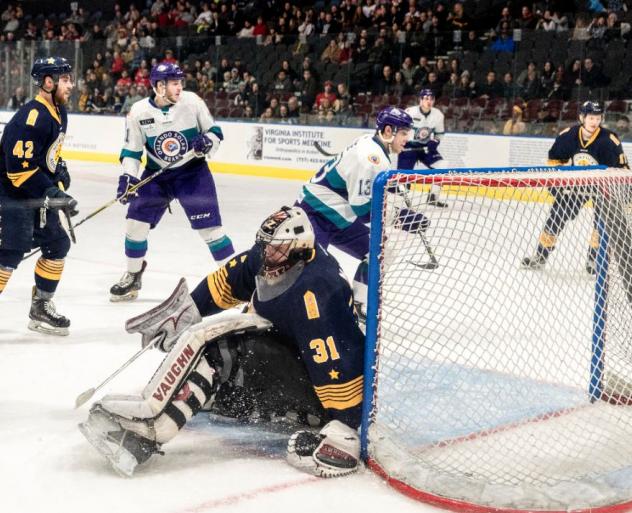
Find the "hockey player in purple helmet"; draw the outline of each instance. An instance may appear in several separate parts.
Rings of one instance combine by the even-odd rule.
[[[366,304],[368,270],[369,228],[372,185],[377,173],[395,168],[395,163],[390,160],[391,154],[400,154],[409,139],[412,128],[412,117],[399,107],[386,107],[377,114],[375,133],[360,136],[340,153],[323,165],[310,181],[303,186],[297,205],[305,210],[314,228],[317,241],[325,248],[331,245],[361,261],[354,277],[354,293],[356,301],[362,305]],[[426,230],[429,221],[421,214],[402,208],[399,212],[400,218],[406,220],[405,226],[410,231]]]
[[[419,94],[419,104],[405,109],[413,121],[414,135],[398,159],[398,169],[427,169],[445,167],[442,157],[438,151],[438,145],[445,131],[444,124],[444,115],[440,110],[434,107],[435,95],[431,89],[422,89]],[[440,186],[432,185],[428,200],[428,204],[443,208],[447,207],[446,203],[439,200]]]
[[[197,231],[209,249],[214,260],[221,265],[234,253],[232,242],[223,231],[215,184],[207,163],[218,150],[223,137],[221,128],[216,125],[205,103],[194,93],[183,90],[184,73],[177,64],[161,63],[152,68],[150,75],[153,95],[134,104],[127,118],[126,137],[120,156],[123,172],[119,179],[117,196],[123,204],[129,203],[125,241],[125,254],[127,258],[127,270],[119,281],[110,288],[111,301],[128,301],[136,298],[141,287],[141,277],[147,265],[145,259],[148,248],[148,237],[150,230],[156,227],[172,200],[178,199],[193,230]],[[127,195],[130,187],[169,164],[170,169],[136,191],[134,195]],[[141,172],[140,163],[144,152],[148,161]]]

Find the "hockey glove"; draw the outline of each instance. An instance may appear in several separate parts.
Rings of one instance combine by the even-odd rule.
[[[209,160],[218,150],[220,144],[223,139],[223,133],[219,127],[212,127],[210,131],[206,133],[197,135],[196,137],[191,140],[191,145],[195,153],[199,156],[206,155]]]
[[[406,208],[401,208],[397,215],[397,224],[400,229],[409,233],[413,233],[414,234],[426,231],[430,224],[430,220],[423,214]]]
[[[123,173],[125,174],[120,175],[117,190],[117,197],[118,201],[122,204],[127,204],[131,199],[131,197],[136,197],[138,193],[134,192],[130,192],[129,189],[141,181],[136,177],[127,173]]]
[[[357,471],[359,465],[360,449],[360,443],[357,431],[337,420],[332,420],[318,433],[307,431],[299,431],[293,434],[288,441],[287,456],[288,463],[294,467],[316,476],[326,478],[343,476]]]
[[[59,188],[66,191],[70,188],[71,178],[67,168],[66,162],[60,158],[58,159],[53,179],[55,184],[58,184]]]
[[[79,213],[77,209],[78,202],[71,196],[62,191],[56,187],[51,187],[45,190],[45,194],[44,207],[47,208],[64,210],[68,216],[73,217]]]

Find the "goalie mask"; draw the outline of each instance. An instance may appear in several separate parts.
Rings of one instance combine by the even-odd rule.
[[[261,248],[263,264],[259,274],[267,280],[274,280],[292,268],[295,264],[309,260],[312,256],[315,245],[315,235],[310,222],[305,212],[300,207],[283,207],[278,211],[271,215],[263,222],[256,235],[256,243]]]

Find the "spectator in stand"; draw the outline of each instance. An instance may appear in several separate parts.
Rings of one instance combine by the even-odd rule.
[[[385,65],[382,70],[382,74],[375,82],[372,88],[375,93],[379,95],[386,95],[393,94],[394,79],[394,75],[391,66]]]
[[[512,99],[518,96],[518,92],[520,89],[514,81],[513,76],[511,72],[506,72],[503,77],[503,84],[502,82],[503,90],[503,97],[506,99]]]
[[[262,123],[270,123],[274,121],[274,118],[272,110],[270,107],[267,107],[261,115],[259,121]]]
[[[479,87],[478,93],[480,97],[490,99],[502,97],[503,93],[503,88],[501,84],[497,81],[496,77],[496,73],[493,71],[489,71],[486,77],[486,81],[482,84]]]
[[[335,39],[330,40],[328,45],[321,54],[320,59],[323,62],[330,62],[338,64],[340,61],[340,57],[341,51]]]
[[[288,93],[293,91],[293,85],[290,79],[286,74],[286,73],[283,69],[277,73],[277,76],[271,87],[275,93]]]
[[[314,104],[316,100],[316,96],[318,91],[318,84],[316,80],[312,75],[312,71],[308,68],[303,70],[303,79],[300,84],[299,89],[301,93],[302,102],[306,109],[311,110],[311,108]]]
[[[246,105],[243,109],[241,117],[245,119],[251,120],[255,117],[255,113],[250,105]]]
[[[455,98],[472,98],[476,96],[476,84],[470,80],[470,73],[466,70],[462,72],[459,81],[459,87],[455,90],[454,95]]]
[[[551,88],[555,79],[556,69],[551,60],[546,60],[539,74],[541,83],[542,93],[550,91]]]
[[[553,32],[557,31],[557,22],[554,18],[552,13],[550,9],[545,9],[543,15],[538,21],[536,26],[536,30],[541,30],[547,32]]]
[[[442,85],[439,81],[436,71],[431,71],[428,75],[427,80],[421,86],[425,89],[430,89],[433,93],[435,97],[439,97],[441,93]]]
[[[254,112],[255,116],[260,116],[266,104],[265,99],[265,93],[261,90],[259,85],[257,82],[253,82],[250,87],[250,91],[246,90],[245,92],[246,96],[246,104],[250,106]]]
[[[297,96],[291,96],[288,100],[287,107],[288,105],[288,117],[290,120],[294,120],[294,123],[298,123],[298,119],[300,118],[300,105]]]
[[[353,51],[351,47],[351,43],[347,41],[339,42],[340,51],[339,60],[339,64],[345,64],[353,60]]]
[[[536,76],[540,76],[537,70],[535,61],[530,61],[527,63],[527,67],[520,72],[516,80],[516,84],[521,88],[524,88],[527,77],[529,72],[532,71],[536,73]]]
[[[460,1],[456,1],[453,7],[452,11],[448,17],[448,28],[451,30],[460,30],[464,31],[469,30],[471,23],[469,17],[465,14],[463,5]]]
[[[134,84],[129,89],[129,93],[125,98],[122,106],[120,112],[121,114],[125,115],[129,113],[133,104],[144,98],[139,94],[138,89]]]
[[[7,108],[10,110],[17,110],[26,103],[26,96],[24,92],[24,87],[18,86],[15,90],[13,95],[12,95],[7,104]]]
[[[494,40],[490,46],[490,49],[495,52],[513,53],[515,49],[515,43],[509,27],[506,21],[501,24],[501,29],[499,34]]]
[[[250,22],[248,19],[244,20],[244,24],[240,31],[237,33],[237,37],[240,38],[249,38],[254,37],[254,28]],[[262,117],[263,119],[263,114]]]
[[[586,18],[582,13],[579,13],[575,20],[575,26],[571,38],[572,40],[583,41],[587,41],[591,38],[588,29],[589,23]]]
[[[536,115],[536,119],[531,123],[530,132],[532,135],[551,136],[557,135],[557,118],[553,116],[546,105],[542,105]]]
[[[262,16],[258,16],[257,19],[256,23],[253,28],[252,35],[255,37],[261,37],[261,38],[265,37],[268,33],[268,28],[265,22],[264,21]]]
[[[208,75],[204,74],[205,73],[198,72],[197,76],[198,86],[198,94],[203,97],[214,91],[215,85],[213,81],[209,79]]]
[[[403,76],[405,81],[409,87],[413,87],[414,80],[416,76],[416,70],[413,64],[412,58],[410,56],[406,56],[399,71],[401,72]]]
[[[316,108],[320,108],[319,107],[326,99],[330,107],[336,99],[336,95],[333,91],[333,83],[328,80],[324,82],[323,91],[316,95],[315,102]]]
[[[363,38],[360,38],[358,46],[355,50],[354,55],[354,59],[353,59],[356,64],[366,63],[369,59],[369,55],[370,51],[368,46],[367,39]]]
[[[564,71],[563,66],[560,65],[557,69],[555,73],[553,82],[549,89],[544,89],[542,93],[544,99],[548,99],[565,100],[568,96],[568,92],[565,87],[564,80]]]
[[[475,53],[481,53],[484,47],[483,43],[478,37],[474,30],[470,30],[467,34],[467,38],[463,41],[462,45],[464,51]]]
[[[414,73],[413,86],[415,82],[416,83],[422,83],[426,81],[429,73],[432,71],[432,68],[428,61],[427,57],[422,55],[419,59],[418,64],[415,68]]]
[[[520,18],[516,22],[516,28],[518,28],[529,31],[535,30],[538,21],[531,9],[528,5],[523,5],[521,9],[521,14]]]
[[[149,68],[140,68],[140,74],[137,74],[134,80],[134,84],[138,86],[142,86],[148,90],[151,86],[149,78]]]
[[[412,93],[412,88],[408,86],[401,72],[397,71],[394,75],[394,80],[391,89],[391,94],[395,95],[400,99],[404,96],[408,95]]]
[[[592,19],[588,26],[588,32],[591,39],[596,40],[602,40],[606,33],[607,28],[606,21],[606,16],[603,14]]]
[[[347,85],[343,82],[339,82],[336,87],[336,94],[338,99],[348,100],[348,103],[351,103],[351,96],[348,89]]]
[[[446,97],[456,97],[456,92],[459,86],[459,75],[453,72],[450,75],[449,81],[445,83],[442,88],[441,96]]]
[[[594,65],[592,58],[589,57],[584,59],[583,70],[580,76],[576,81],[576,85],[583,86],[592,89],[608,86],[609,80],[598,67]]]
[[[606,30],[604,35],[604,39],[608,42],[617,39],[621,38],[621,23],[619,22],[617,14],[614,12],[609,12],[607,18],[607,25]]]
[[[553,15],[553,19],[556,23],[557,32],[569,32],[569,22],[567,16],[563,14],[558,11],[554,11]]]
[[[616,122],[615,129],[618,136],[623,139],[629,139],[631,135],[630,128],[630,121],[628,117],[624,115],[621,115]]]
[[[526,125],[522,119],[523,111],[518,105],[514,105],[512,109],[512,115],[510,119],[506,122],[503,128],[503,135],[520,135],[526,133]]]
[[[271,97],[270,100],[269,107],[272,111],[272,114],[274,118],[278,118],[280,115],[280,105],[279,101],[277,97]]]
[[[504,6],[501,11],[501,15],[499,20],[495,28],[495,33],[497,34],[500,32],[502,23],[507,23],[508,27],[513,27],[514,21],[508,6]]]
[[[530,69],[532,70],[528,70],[526,79],[523,84],[520,95],[523,99],[528,100],[536,99],[541,97],[541,81],[539,78],[535,69]]]

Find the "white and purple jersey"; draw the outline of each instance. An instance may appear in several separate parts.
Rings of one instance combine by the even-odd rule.
[[[444,123],[444,115],[439,109],[432,107],[429,112],[424,113],[419,106],[414,106],[406,109],[406,113],[410,115],[413,120],[413,136],[406,146],[404,151],[399,155],[397,169],[421,169],[432,168],[434,164],[443,158],[437,150],[438,143],[445,132]]]
[[[340,229],[348,228],[357,218],[366,223],[370,217],[371,198],[373,181],[379,172],[389,170],[393,167],[387,150],[376,135],[366,135],[358,138],[339,154],[324,164],[318,172],[303,186],[298,202],[309,212],[318,214]]]
[[[159,108],[150,97],[134,103],[126,120],[126,135],[120,158],[124,172],[137,176],[143,152],[147,154],[146,170],[155,171],[180,158],[191,148],[191,140],[198,135],[214,129],[221,133],[203,100],[194,93],[183,90],[177,103]],[[174,165],[172,169],[180,168],[196,157],[191,154]]]

